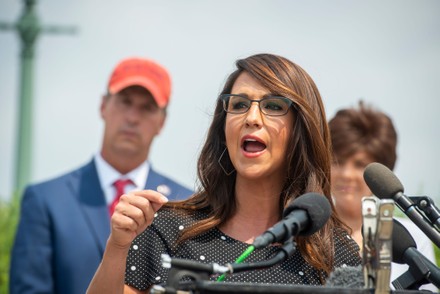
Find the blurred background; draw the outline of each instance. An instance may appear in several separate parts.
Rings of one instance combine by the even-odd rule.
[[[165,129],[153,146],[150,160],[156,169],[193,188],[196,178],[196,161],[210,121],[216,98],[227,76],[233,69],[235,60],[252,54],[265,52],[283,55],[301,66],[312,76],[322,95],[329,119],[339,109],[356,105],[360,98],[392,116],[399,135],[398,158],[395,172],[403,184],[407,195],[428,195],[440,202],[440,130],[440,90],[440,0],[346,1],[311,0],[307,1],[285,0],[161,1],[139,0],[102,0],[88,1],[38,0],[36,10],[42,26],[62,26],[76,28],[76,34],[41,34],[35,46],[32,132],[30,182],[36,182],[52,178],[88,162],[100,146],[103,125],[99,115],[99,104],[112,68],[119,60],[128,56],[141,56],[154,59],[168,68],[173,78],[172,100]],[[0,199],[7,200],[13,194],[20,78],[20,41],[16,31],[0,29]],[[22,13],[23,1],[0,0],[0,22],[15,24]]]

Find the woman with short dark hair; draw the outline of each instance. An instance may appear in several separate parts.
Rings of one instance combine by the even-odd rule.
[[[391,119],[384,113],[367,106],[361,100],[357,108],[348,108],[339,110],[329,122],[330,131],[333,151],[332,178],[332,193],[336,206],[336,210],[341,218],[352,230],[352,236],[361,248],[362,244],[362,236],[361,232],[362,222],[361,203],[362,197],[372,195],[370,190],[363,179],[363,173],[366,166],[372,162],[378,162],[383,164],[392,170],[395,164],[396,156],[397,135]]]
[[[372,162],[378,162],[393,170],[396,162],[397,133],[390,117],[383,112],[366,105],[360,100],[358,107],[339,110],[329,123],[334,156],[332,166],[332,193],[338,215],[352,230],[351,235],[358,245],[362,248],[362,198],[373,195],[363,178],[364,168]],[[403,224],[413,236],[417,243],[418,249],[431,260],[435,263],[433,247],[430,240],[416,225],[406,218],[397,218]],[[391,282],[409,269],[407,265],[392,263],[391,270]],[[421,287],[424,289],[438,291],[432,284]]]

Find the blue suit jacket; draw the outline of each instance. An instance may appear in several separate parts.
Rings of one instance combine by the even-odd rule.
[[[10,293],[55,293],[76,294],[85,292],[101,260],[110,231],[110,218],[104,195],[100,185],[94,160],[77,170],[52,180],[39,184],[29,186],[24,193],[21,206],[21,215],[12,252],[10,274]],[[150,169],[145,189],[155,189],[160,185],[170,191],[169,200],[185,199],[193,192],[162,175]]]

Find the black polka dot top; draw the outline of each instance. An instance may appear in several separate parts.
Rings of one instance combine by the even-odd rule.
[[[162,267],[161,254],[166,253],[172,257],[188,259],[206,263],[217,263],[221,265],[233,263],[250,245],[229,237],[216,228],[183,243],[176,248],[176,242],[180,231],[197,221],[207,217],[206,213],[198,212],[191,216],[183,215],[173,210],[167,209],[162,209],[156,214],[152,225],[137,237],[132,243],[127,259],[125,279],[125,283],[140,290],[146,290],[154,284],[165,284],[170,270]],[[321,285],[317,270],[305,262],[298,249],[293,255],[283,262],[266,269],[241,272],[226,277],[225,282],[266,283],[313,285]],[[341,230],[340,234],[335,234],[335,267],[345,266],[358,266],[361,262],[357,245],[346,232]],[[257,262],[270,259],[278,251],[276,246],[269,247],[253,251],[244,262]],[[212,276],[210,280],[215,281],[217,277]]]

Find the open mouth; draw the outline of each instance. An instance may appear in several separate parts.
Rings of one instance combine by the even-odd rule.
[[[243,142],[243,143],[242,147],[244,151],[253,153],[258,152],[260,152],[267,148],[265,144],[254,139],[245,139]]]

